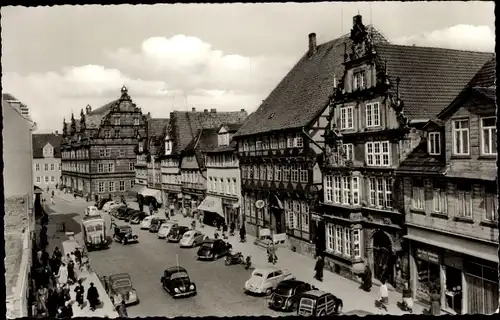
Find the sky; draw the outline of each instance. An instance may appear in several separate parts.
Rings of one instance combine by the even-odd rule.
[[[253,112],[308,49],[308,33],[316,32],[318,45],[350,32],[353,16],[360,12],[366,25],[372,23],[393,44],[439,47],[455,49],[493,52],[495,44],[494,2],[320,2],[311,3],[227,4],[122,5],[111,6],[2,7],[2,91],[10,93],[28,106],[39,132],[61,131],[63,118],[70,119],[72,111],[77,116],[89,104],[94,109],[118,98],[123,85],[127,86],[131,97],[144,113],[150,112],[153,117],[168,117],[172,110],[213,109],[220,111],[236,111],[242,109]]]

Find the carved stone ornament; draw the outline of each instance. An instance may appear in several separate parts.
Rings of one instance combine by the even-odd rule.
[[[392,223],[391,219],[389,218],[383,218],[383,223],[387,225],[391,225]]]

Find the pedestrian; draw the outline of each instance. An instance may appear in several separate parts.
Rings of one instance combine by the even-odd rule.
[[[430,294],[431,308],[431,315],[438,316],[440,315],[441,311],[441,296],[439,293],[439,288],[436,286],[435,286],[432,291],[431,296]]]
[[[62,308],[60,310],[59,318],[69,319],[73,317],[73,313],[72,306],[73,302],[71,301],[66,301]]]
[[[42,265],[42,256],[43,252],[41,248],[39,250],[38,248],[37,255],[37,260],[39,265]]]
[[[322,282],[323,280],[324,259],[324,257],[323,256],[319,256],[316,263],[315,268],[315,274],[314,278]]]
[[[75,283],[76,281],[76,276],[74,267],[74,263],[71,259],[67,265],[67,277],[70,283]]]
[[[367,264],[365,267],[364,273],[361,275],[362,279],[362,283],[361,287],[364,291],[369,292],[371,291],[372,283],[372,272],[369,266]]]
[[[121,302],[116,308],[116,310],[119,315],[119,317],[125,318],[128,317],[128,313],[126,309],[125,302],[125,300],[123,296]]]
[[[106,276],[103,276],[102,279],[103,285],[104,283],[105,292],[108,293],[109,289],[109,287],[108,280]]]
[[[67,268],[65,263],[61,261],[61,265],[57,274],[58,283],[62,285],[65,285],[68,281],[68,268]]]
[[[78,284],[75,289],[74,291],[76,294],[76,299],[75,299],[78,304],[78,307],[79,305],[82,310],[84,306],[84,287],[83,287],[81,279],[78,282]]]
[[[58,303],[57,294],[55,290],[51,289],[50,288],[48,292],[47,305],[47,309],[49,317],[53,318],[57,315]]]
[[[224,239],[228,239],[228,235],[227,234],[228,228],[226,223],[224,222],[222,226],[223,233],[223,237]]]
[[[42,252],[42,254],[41,258],[42,264],[43,266],[47,266],[49,262],[50,258],[49,254],[45,251],[45,248]]]
[[[75,260],[75,261],[79,268],[81,267],[82,258],[82,254],[81,252],[77,247],[74,252]]]
[[[172,216],[173,218],[174,214],[174,205],[172,204],[171,203],[169,208],[170,210],[170,216]]]
[[[230,225],[230,233],[233,237],[234,235],[234,234],[236,226],[233,220]]]
[[[40,220],[40,225],[41,223],[42,228],[46,226],[46,224],[47,226],[49,221],[48,216],[48,214],[44,211]]]
[[[240,229],[240,242],[245,242],[246,240],[246,230],[244,225],[243,223]]]
[[[407,282],[404,283],[404,288],[402,294],[402,302],[404,307],[411,313],[412,313],[413,306],[412,293],[411,289],[409,287],[409,283]]]
[[[54,257],[59,260],[62,260],[62,253],[58,247],[56,246],[53,253],[53,257]]]
[[[93,282],[90,283],[90,287],[87,291],[87,299],[89,303],[91,311],[95,311],[96,307],[99,303],[99,294],[97,288],[95,287]]]
[[[381,307],[387,311],[387,306],[389,302],[388,290],[386,282],[387,281],[383,278],[382,277],[381,284],[379,291],[380,301]]]
[[[56,203],[54,201],[54,195],[52,195],[51,198],[51,204],[52,204]]]
[[[182,209],[182,213],[183,217],[187,217],[187,210],[184,206]]]

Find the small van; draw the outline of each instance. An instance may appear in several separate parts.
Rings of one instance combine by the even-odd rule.
[[[335,315],[340,313],[343,305],[343,301],[332,294],[319,290],[311,290],[303,293],[300,299],[297,310],[297,315],[302,316],[320,316]]]

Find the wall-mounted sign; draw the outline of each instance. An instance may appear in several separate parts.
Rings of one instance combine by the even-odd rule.
[[[263,200],[259,200],[255,202],[255,205],[257,209],[261,209],[265,206],[265,202]]]
[[[422,248],[417,248],[416,253],[418,259],[430,262],[432,263],[439,264],[439,255],[436,253],[428,250],[420,249]]]

